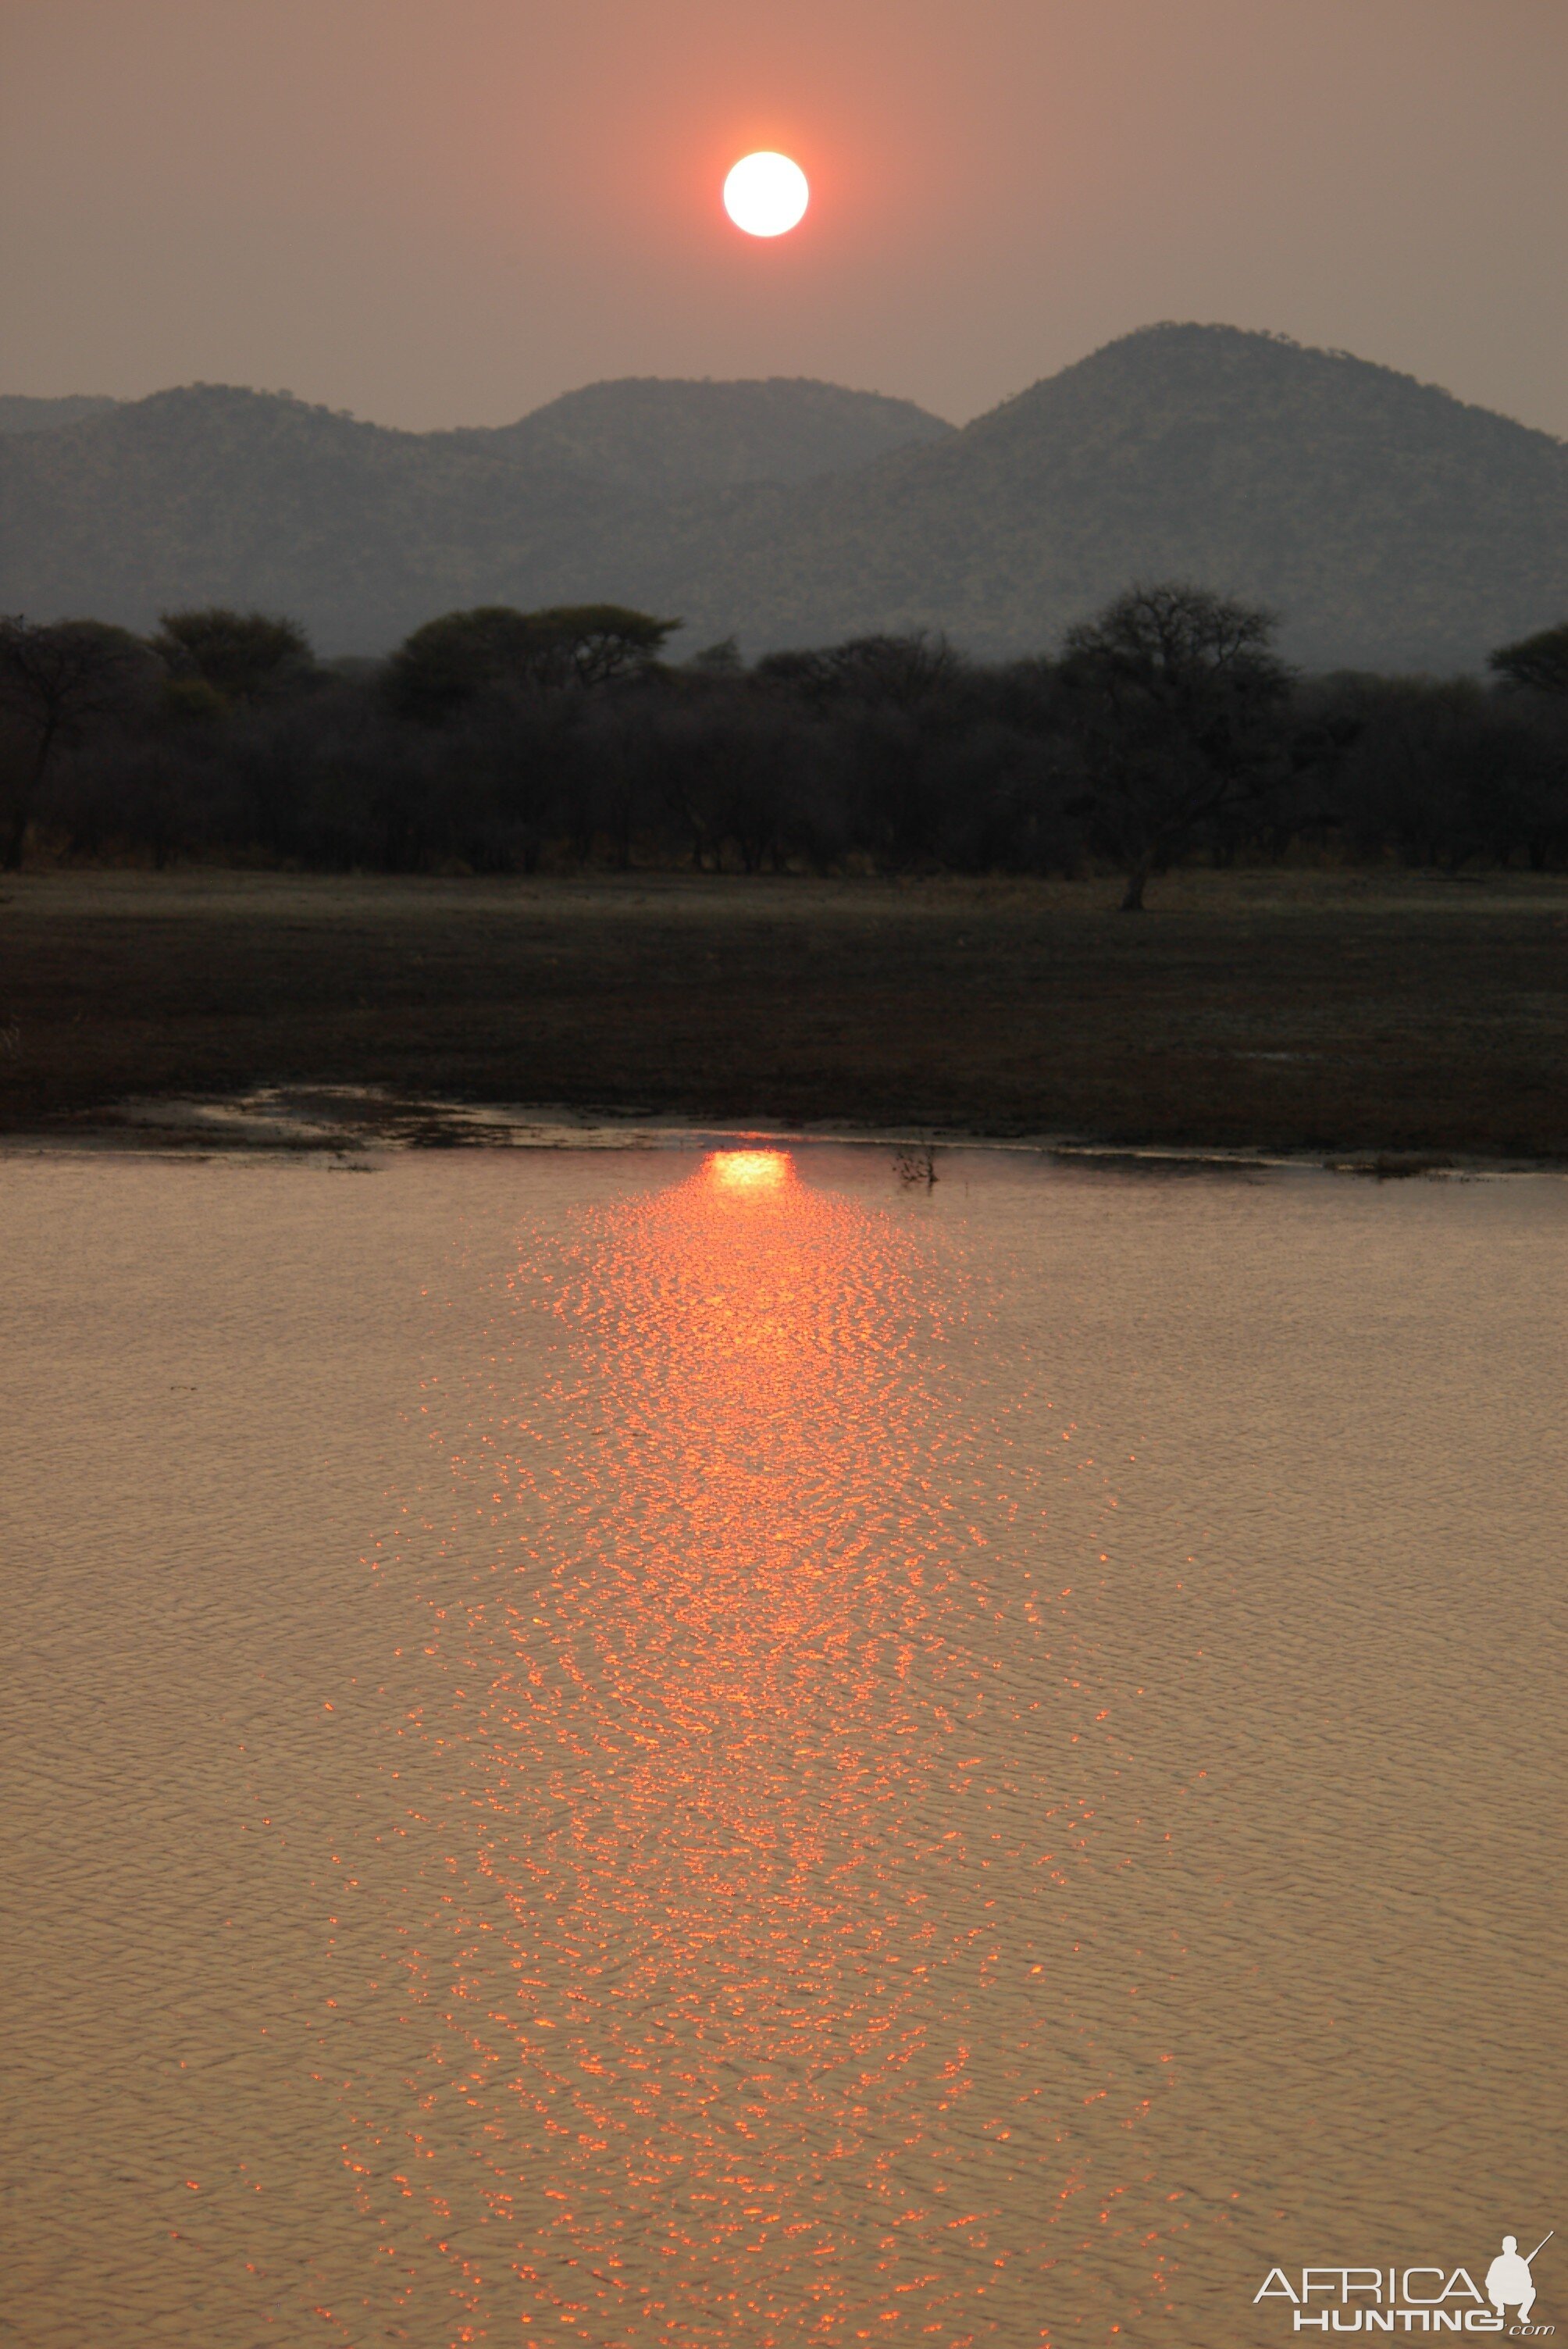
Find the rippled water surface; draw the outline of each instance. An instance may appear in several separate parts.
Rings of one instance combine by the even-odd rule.
[[[1560,2219],[1563,1951],[1559,1892],[1565,1185],[1548,1177],[1376,1185],[1307,1174],[1160,1177],[975,1153],[938,1161],[936,1187],[906,1186],[881,1151],[416,1154],[376,1165],[12,1157],[2,1164],[12,1928],[7,2322],[32,2349],[253,2349],[253,2344],[985,2344],[1135,2342],[1207,2349],[1292,2338],[1286,2313],[1251,2299],[1275,2261],[1486,2263],[1505,2227],[1532,2241]],[[1568,2313],[1547,2250],[1537,2318]]]

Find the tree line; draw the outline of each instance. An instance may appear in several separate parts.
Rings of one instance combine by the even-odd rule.
[[[253,860],[333,871],[524,873],[571,866],[684,864],[699,871],[1074,874],[1109,866],[1124,876],[1123,908],[1140,910],[1150,878],[1188,859],[1283,858],[1304,847],[1424,865],[1568,866],[1568,622],[1492,653],[1490,679],[1297,675],[1278,656],[1272,614],[1183,582],[1131,586],[1041,657],[985,665],[926,634],[877,636],[744,662],[732,641],[676,662],[667,654],[677,622],[606,604],[525,613],[500,606],[449,614],[416,630],[388,660],[319,662],[292,621],[217,608],[169,613],[148,638],[98,622],[0,620],[0,860],[17,870],[27,857]]]

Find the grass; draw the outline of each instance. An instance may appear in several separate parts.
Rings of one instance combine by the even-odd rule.
[[[1403,1155],[1568,1158],[1568,880],[1507,874],[1461,886],[1436,874],[1285,870],[1178,874],[1155,885],[1142,918],[1116,915],[1114,883],[807,881],[635,874],[531,881],[63,870],[8,879],[0,892],[0,1128],[15,1133],[110,1123],[122,1098],[236,1092],[259,1084],[368,1083],[400,1093],[639,1112],[711,1121],[830,1123],[1073,1137],[1112,1144],[1251,1147]]]

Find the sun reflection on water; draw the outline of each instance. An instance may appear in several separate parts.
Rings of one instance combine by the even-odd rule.
[[[1557,2173],[1561,1904],[1540,1831],[1561,1709],[1550,1668],[1565,1427],[1542,1410],[1558,1375],[1568,1203],[1561,1183],[1359,1186],[1296,1173],[1181,1183],[986,1154],[913,1187],[881,1151],[799,1145],[782,1180],[738,1190],[701,1153],[408,1153],[346,1187],[325,1166],[12,1155],[8,1174],[12,1663],[12,2176],[5,2298],[32,2349],[418,2348],[570,2340],[601,2348],[1214,2349],[1256,2336],[1245,2315],[1272,2265],[1397,2249],[1481,2261]]]
[[[408,1725],[461,1773],[438,1929],[413,1970],[419,2011],[438,2030],[423,2068],[443,2127],[423,2132],[403,2175],[426,2189],[475,2324],[499,2312],[611,2344],[852,2338],[861,2327],[980,2340],[1039,2276],[1046,2186],[1005,2220],[1041,2150],[1026,2129],[1045,2117],[1025,2045],[1042,1966],[1029,1920],[1080,1821],[1069,1789],[1037,1787],[1039,1816],[1016,1799],[1030,1729],[1029,1657],[1049,1667],[1027,1568],[999,1582],[970,1495],[944,1365],[948,1343],[923,1236],[907,1216],[803,1183],[785,1150],[719,1150],[673,1185],[588,1215],[562,1260],[520,1267],[509,1313],[550,1319],[554,1375],[527,1393],[479,1385],[449,1444],[458,1503],[453,1538],[473,1567],[466,1604],[439,1609],[428,1653],[449,1689]],[[1072,2160],[1055,2159],[1051,2197],[1083,2190]]]
[[[789,1152],[773,1149],[732,1149],[710,1154],[704,1163],[702,1174],[711,1188],[720,1194],[753,1196],[776,1193],[795,1180],[794,1160]]]

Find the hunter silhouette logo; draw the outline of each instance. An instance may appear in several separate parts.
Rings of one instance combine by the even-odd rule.
[[[1528,2255],[1521,2255],[1515,2235],[1506,2235],[1485,2273],[1483,2292],[1466,2268],[1435,2264],[1365,2266],[1310,2265],[1290,2274],[1274,2266],[1253,2298],[1254,2307],[1274,2300],[1289,2305],[1292,2333],[1383,2334],[1488,2333],[1513,2339],[1542,2340],[1555,2334],[1554,2324],[1532,2320],[1537,2296],[1532,2264],[1555,2232],[1551,2230]]]
[[[1513,2234],[1504,2235],[1500,2254],[1490,2264],[1485,2280],[1486,2293],[1499,2317],[1505,2314],[1509,2307],[1515,2307],[1520,2323],[1528,2322],[1537,2292],[1532,2273],[1532,2261],[1552,2238],[1552,2230],[1530,2255],[1521,2257]]]

